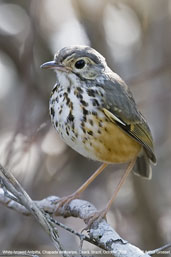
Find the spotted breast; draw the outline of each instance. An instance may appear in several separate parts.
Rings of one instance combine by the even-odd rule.
[[[104,89],[95,85],[82,82],[81,85],[75,74],[68,74],[64,76],[63,72],[58,72],[58,81],[52,91],[49,107],[51,118],[55,128],[64,141],[72,148],[84,156],[92,159],[110,163],[120,163],[127,162],[136,156],[139,152],[141,148],[141,145],[123,131],[114,123],[107,118],[103,111],[105,93]]]

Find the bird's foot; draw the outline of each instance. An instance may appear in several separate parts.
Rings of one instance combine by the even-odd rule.
[[[80,197],[80,194],[76,192],[72,194],[67,196],[63,197],[55,202],[57,205],[57,209],[56,207],[55,214],[57,215],[59,211],[59,208],[67,206],[67,203],[68,205],[71,201]]]
[[[105,219],[106,221],[106,216],[108,209],[107,208],[103,209],[104,210],[94,212],[88,219],[86,219],[87,226],[83,229],[83,231],[85,230],[89,230],[93,224],[95,222],[99,223],[102,219]]]

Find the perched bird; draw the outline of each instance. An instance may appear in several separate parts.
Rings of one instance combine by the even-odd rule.
[[[54,56],[54,60],[43,64],[41,68],[55,70],[57,77],[57,81],[52,91],[49,106],[49,110],[52,122],[55,128],[66,144],[82,155],[86,157],[103,163],[97,171],[74,193],[61,199],[60,206],[67,203],[81,194],[87,187],[104,169],[108,164],[115,163],[129,163],[125,172],[106,207],[93,216],[92,220],[99,218],[105,217],[121,186],[132,169],[137,174],[150,180],[152,174],[151,169],[150,162],[156,164],[156,159],[153,148],[153,139],[148,124],[142,115],[138,110],[132,94],[124,81],[108,67],[104,57],[91,47],[78,45],[63,48]]]

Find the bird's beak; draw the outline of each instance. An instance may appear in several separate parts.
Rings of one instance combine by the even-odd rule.
[[[45,69],[54,69],[57,65],[58,64],[54,61],[50,61],[48,62],[47,62],[41,65],[40,68]]]
[[[40,68],[45,69],[52,69],[66,72],[70,71],[70,69],[62,65],[57,63],[54,61],[51,61],[47,62],[41,65]]]

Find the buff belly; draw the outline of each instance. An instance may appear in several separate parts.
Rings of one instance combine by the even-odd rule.
[[[93,101],[98,99],[91,97],[87,95],[86,89],[82,88],[82,98],[80,101],[76,86],[73,86],[69,94],[66,88],[55,87],[53,90],[53,93],[50,100],[50,112],[51,118],[55,128],[58,132],[61,137],[69,146],[82,155],[86,157],[91,159],[109,163],[122,163],[130,161],[138,155],[140,151],[142,146],[114,123],[109,120],[105,115],[104,112],[97,107],[93,105]],[[100,99],[98,104],[101,105]],[[86,106],[82,105],[87,102]]]
[[[91,143],[92,141],[91,148],[87,146],[87,150],[92,152],[93,155],[96,156],[96,159],[103,162],[112,163],[124,163],[129,161],[136,157],[139,153],[141,149],[141,145],[123,131],[118,126],[113,123],[109,122],[105,123],[107,124],[104,123],[104,128],[101,129],[101,133],[97,134],[92,138]]]
[[[64,129],[61,131],[58,127],[58,132],[62,137],[62,138],[69,146],[82,155],[88,158],[99,161],[109,163],[124,163],[128,162],[137,156],[141,150],[142,146],[136,141],[128,135],[120,128],[115,124],[105,119],[101,119],[101,127],[99,127],[99,121],[95,117],[91,126],[87,121],[82,129],[80,126],[75,126],[75,130],[71,132],[69,136],[64,132],[66,130]],[[87,116],[87,120],[92,120],[93,118],[91,114],[90,119]]]

